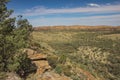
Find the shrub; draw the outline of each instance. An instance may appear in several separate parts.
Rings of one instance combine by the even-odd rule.
[[[55,71],[59,74],[61,74],[63,72],[62,65],[58,65],[55,67]]]
[[[54,55],[49,55],[47,58],[50,65],[53,69],[57,66],[58,62],[58,57]]]

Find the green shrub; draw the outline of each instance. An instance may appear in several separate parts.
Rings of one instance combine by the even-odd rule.
[[[50,66],[54,69],[56,67],[58,63],[58,57],[54,55],[49,55],[47,58],[48,61]]]
[[[64,55],[60,55],[59,58],[58,63],[63,64],[65,64],[67,56],[66,58],[66,55],[62,54]]]
[[[55,67],[55,71],[59,74],[61,74],[63,72],[62,65],[58,65]]]

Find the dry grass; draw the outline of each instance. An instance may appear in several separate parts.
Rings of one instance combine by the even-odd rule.
[[[36,27],[33,29],[37,31],[42,30],[79,30],[77,29],[84,30],[97,30],[95,31],[102,30],[109,31],[110,30],[114,31],[115,30],[120,30],[120,26],[85,26],[76,25],[72,26],[48,26],[40,27]]]
[[[52,65],[56,65],[55,70],[59,72],[60,71],[65,74],[68,75],[75,80],[82,80],[80,79],[86,80],[86,75],[90,75],[83,72],[86,71],[90,73],[92,75],[98,79],[94,79],[96,80],[107,80],[105,79],[112,80],[118,80],[120,79],[119,74],[119,61],[118,57],[120,52],[120,40],[119,42],[120,36],[120,32],[115,30],[118,28],[120,29],[120,27],[114,27],[116,28],[110,27],[94,27],[94,31],[93,28],[83,27],[74,26],[68,27],[62,26],[64,27],[57,26],[55,27],[48,27],[40,28],[40,31],[35,31],[32,33],[34,41],[40,42],[42,43],[38,43],[43,47],[44,51],[46,48],[49,52],[52,48],[53,49],[55,50],[53,54],[54,54],[58,57],[58,61],[56,58],[50,58],[52,59],[51,61]],[[61,58],[59,62],[59,58],[63,55],[66,57],[65,64],[61,63]],[[81,28],[87,29],[85,30],[78,30]],[[77,70],[82,69],[85,71],[79,71]],[[97,31],[97,30],[101,30],[102,31]],[[91,29],[93,30],[89,30],[89,28]],[[77,67],[78,69],[76,69]],[[72,69],[72,73],[71,71]],[[58,30],[55,30],[56,29]],[[74,30],[75,29],[77,30]],[[62,66],[59,66],[60,65]],[[82,73],[79,73],[80,72]]]
[[[53,42],[65,42],[63,43],[68,42],[70,42],[72,40],[72,36],[73,36],[78,33],[74,32],[70,33],[64,32],[58,32],[46,34],[45,32],[33,32],[32,35],[33,35],[33,39],[39,41],[46,42],[50,42],[48,43]]]
[[[114,40],[119,39],[120,39],[120,34],[108,34],[110,35],[106,35],[98,36],[98,38],[105,38]]]
[[[95,63],[99,62],[104,64],[108,63],[108,60],[107,60],[110,53],[108,52],[104,52],[99,48],[95,47],[85,46],[86,47],[82,46],[84,47],[79,47],[77,53],[76,54],[78,55],[75,55],[81,57],[82,60],[88,59],[89,60],[92,62],[97,62]]]

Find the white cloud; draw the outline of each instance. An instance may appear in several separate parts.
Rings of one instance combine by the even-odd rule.
[[[95,7],[100,7],[100,5],[93,3],[89,3],[88,6]]]
[[[43,15],[54,14],[69,13],[83,13],[81,12],[88,13],[104,13],[108,12],[106,13],[113,12],[120,12],[120,5],[105,5],[98,7],[85,7],[71,8],[60,8],[56,9],[52,8],[49,9],[44,7],[35,7],[31,9],[27,9],[27,10],[19,14],[21,14],[25,16],[34,16]],[[94,6],[96,6],[94,5],[96,4],[91,4]],[[97,6],[97,3],[96,5]]]
[[[55,9],[57,8],[53,9],[55,8],[48,8],[41,6],[34,7],[30,9],[28,9],[20,13],[17,13],[13,15],[21,14],[29,19],[30,23],[34,26],[45,26],[50,25],[48,26],[53,25],[120,25],[120,3],[119,5],[99,5],[99,8],[97,4],[96,5],[94,4],[90,4],[92,5],[88,4],[90,5],[86,7],[69,8],[61,8]],[[58,14],[62,14],[60,13],[64,14],[65,12],[66,14],[73,13],[83,13],[87,14],[90,13],[88,14],[101,13],[119,13],[118,15],[113,15],[95,16],[97,15],[92,16],[76,17],[71,18],[73,17],[66,18],[64,17],[53,17],[55,18],[51,17],[47,18],[41,17],[41,15]],[[29,18],[30,17],[32,16],[32,18]],[[36,16],[38,17],[35,17]]]
[[[112,25],[116,26],[120,25],[120,14],[116,15],[112,15],[104,16],[96,16],[82,17],[67,18],[62,17],[50,18],[43,18],[45,17],[39,18],[39,17],[34,19],[30,19],[30,21],[33,25],[34,26],[46,26],[61,25]]]

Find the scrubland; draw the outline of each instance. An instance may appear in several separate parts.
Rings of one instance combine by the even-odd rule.
[[[70,77],[74,80],[87,80],[87,78],[91,79],[92,80],[120,80],[120,27],[104,27],[106,26],[99,27],[93,27],[95,28],[85,27],[79,28],[72,26],[74,27],[65,27],[61,26],[63,27],[43,27],[35,28],[32,34],[33,38],[32,41],[34,42],[34,46],[38,46],[37,51],[48,55],[48,59],[49,63],[54,71],[62,75],[64,74],[65,75]]]

